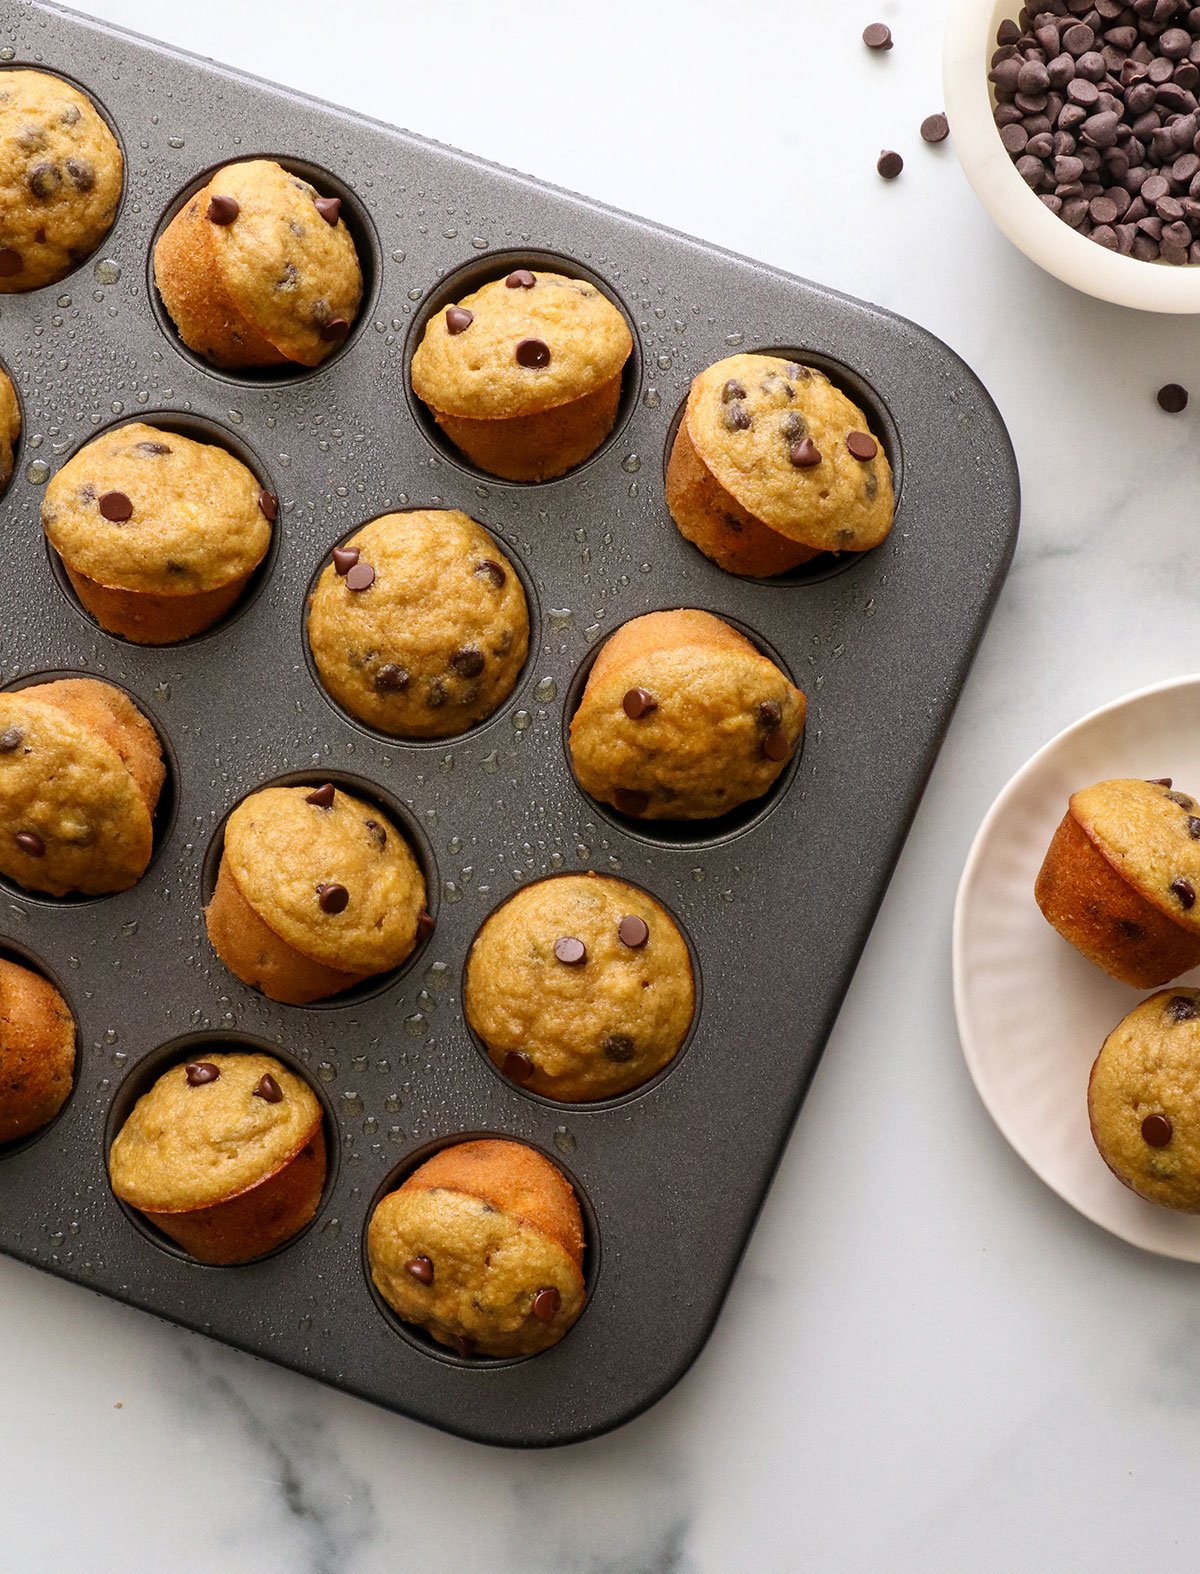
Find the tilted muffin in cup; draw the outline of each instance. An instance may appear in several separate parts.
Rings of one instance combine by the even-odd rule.
[[[449,440],[481,469],[510,481],[542,481],[562,475],[595,452],[614,427],[619,404],[623,369],[632,351],[632,336],[622,312],[596,287],[584,280],[520,267],[433,315],[426,327],[410,368],[414,392],[426,403]]]
[[[270,160],[249,160],[224,166],[178,212],[158,240],[154,255],[154,275],[159,294],[185,345],[218,368],[243,369],[296,365],[314,368],[345,341],[359,312],[364,282],[354,240],[341,215],[341,199],[323,195],[307,181]]]
[[[0,956],[0,1146],[29,1135],[45,1126],[60,1110],[73,1086],[76,1049],[76,1024],[59,991],[40,974]]]
[[[123,162],[119,144],[91,101],[73,85],[54,75],[30,69],[0,69],[0,293],[23,292],[57,282],[84,260],[107,235],[115,218],[123,184]]]
[[[250,794],[229,815],[214,893],[204,915],[211,944],[223,963],[239,978],[278,1002],[304,1004],[334,995],[400,965],[432,927],[422,872],[404,837],[378,808],[327,782],[319,786],[269,787]]]
[[[123,691],[94,679],[63,679],[0,694],[0,873],[29,890],[61,896],[71,893],[97,895],[122,891],[134,885],[146,870],[153,850],[153,819],[166,773],[156,729]]]
[[[327,1175],[322,1105],[308,1084],[274,1057],[259,1053],[204,1053],[163,1073],[140,1099],[114,1139],[109,1156],[109,1174],[114,1193],[201,1262],[226,1265],[246,1262],[290,1240],[315,1214]]]
[[[436,1153],[379,1203],[367,1228],[367,1250],[372,1279],[383,1298],[402,1320],[424,1328],[435,1340],[465,1356],[515,1357],[536,1354],[559,1342],[584,1308],[584,1234],[581,1210],[573,1189],[555,1165],[524,1143],[485,1139],[457,1143]]]
[[[269,548],[278,501],[239,460],[222,448],[139,422],[108,431],[79,450],[48,483],[42,503],[43,528],[82,604],[105,630],[141,644],[169,644],[205,631],[234,607]]]
[[[862,410],[820,372],[779,356],[740,353],[710,366],[694,378],[668,463],[666,494],[668,507],[679,531],[720,567],[738,575],[770,576],[790,570],[823,553],[862,552],[878,545],[893,527],[894,497],[890,465]]]

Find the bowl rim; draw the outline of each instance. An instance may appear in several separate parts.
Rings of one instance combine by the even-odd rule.
[[[1147,262],[1106,250],[1078,233],[1045,206],[1025,183],[1003,145],[994,122],[988,72],[998,24],[1007,17],[1017,19],[1021,0],[949,0],[943,63],[945,105],[961,167],[981,203],[1005,236],[1039,267],[1081,292],[1110,303],[1153,312],[1180,314],[1200,313],[1200,265],[1172,265]]]

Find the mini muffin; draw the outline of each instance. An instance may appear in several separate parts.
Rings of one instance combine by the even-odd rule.
[[[789,570],[824,552],[860,552],[876,546],[889,534],[895,512],[890,465],[863,412],[821,372],[774,355],[740,354],[715,363],[694,379],[668,464],[665,498],[679,531],[722,569],[740,575],[770,576]]]
[[[582,1215],[574,1192],[559,1170],[539,1153],[517,1142],[487,1139],[460,1143],[439,1151],[378,1205],[368,1227],[367,1250],[374,1285],[400,1318],[423,1328],[437,1341],[467,1355],[506,1357],[533,1355],[558,1342],[578,1318],[584,1303]]]
[[[1035,896],[1043,915],[1076,949],[1115,978],[1138,988],[1154,988],[1200,964],[1200,909],[1195,905],[1200,886],[1200,806],[1188,794],[1173,791],[1171,782],[1117,778],[1072,794],[1067,812],[1054,835],[1036,881]]]
[[[412,362],[412,388],[428,406],[449,440],[480,468],[511,481],[540,481],[560,476],[593,454],[614,427],[620,397],[622,371],[632,349],[632,336],[622,312],[592,284],[558,274],[519,268],[438,312],[429,322]]]
[[[161,746],[153,726],[123,691],[93,679],[65,679],[0,694],[0,873],[27,889],[62,896],[72,892],[94,895],[123,891],[134,885],[147,868],[153,849],[153,818],[165,777]]]
[[[675,1055],[687,1035],[694,1011],[694,979],[688,947],[672,918],[652,897],[623,881],[593,874],[556,876],[522,888],[484,923],[472,946],[467,967],[464,1004],[468,1020],[502,1073],[534,1092],[565,1101],[604,1099],[634,1088],[659,1072]]]
[[[76,1028],[73,1016],[59,992],[45,978],[27,968],[0,957],[0,1146],[42,1129],[57,1114],[70,1093],[73,1082],[76,1047]]]
[[[108,1170],[114,1193],[201,1262],[229,1265],[248,1261],[290,1240],[316,1213],[327,1173],[322,1105],[306,1082],[270,1055],[244,1052],[204,1053],[187,1063],[174,1065],[139,1100],[112,1143]]]
[[[29,69],[0,69],[0,293],[22,292],[57,282],[85,259],[107,235],[114,221],[123,186],[123,161],[119,146],[107,124],[84,94],[57,76]]]
[[[0,369],[0,493],[11,477],[14,465],[15,451],[20,431],[20,407],[13,384],[5,372]]]
[[[377,808],[327,783],[317,787],[267,787],[246,797],[228,817],[215,891],[205,914],[209,938],[220,959],[238,978],[279,1002],[303,1004],[327,997],[400,965],[432,927],[423,875],[404,837]]]
[[[155,281],[164,304],[185,344],[216,367],[239,369],[295,364],[315,367],[345,340],[357,315],[363,295],[362,271],[352,236],[340,216],[341,200],[324,196],[301,177],[268,160],[250,160],[225,166],[183,206],[160,237],[154,252]]]
[[[1158,993],[1130,1012],[1107,1038],[1092,1068],[1088,1090],[1088,1108],[1092,1134],[1103,1160],[1121,1181],[1146,1200],[1183,1212],[1200,1213],[1200,990],[1182,989]]]
[[[82,604],[105,630],[141,644],[167,644],[198,634],[219,620],[238,600],[269,547],[278,502],[240,461],[222,448],[137,422],[106,432],[78,451],[48,483],[42,504],[42,525]]]
[[[799,741],[805,721],[806,698],[773,663],[739,633],[706,611],[683,610],[643,615],[620,627],[600,649],[570,727],[570,748],[575,774],[584,791],[627,815],[648,819],[703,819],[715,817],[764,794],[783,771]]]
[[[439,737],[460,733],[489,715],[510,695],[526,658],[529,634],[528,608],[520,580],[493,538],[463,512],[421,510],[387,515],[364,526],[334,552],[310,599],[308,638],[322,682],[333,699],[361,721],[397,737]]]

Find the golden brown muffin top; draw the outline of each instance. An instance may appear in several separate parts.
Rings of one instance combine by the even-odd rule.
[[[1174,790],[1170,784],[1133,779],[1112,779],[1077,792],[1069,799],[1072,815],[1118,871],[1155,906],[1189,931],[1200,933],[1200,907],[1195,904],[1200,890],[1200,806],[1190,795]]]
[[[578,1317],[584,1302],[582,1218],[572,1189],[554,1165],[524,1144],[489,1139],[459,1144],[437,1154],[377,1206],[368,1229],[368,1253],[374,1284],[399,1316],[428,1330],[436,1340],[470,1355],[513,1356],[534,1354],[557,1342]]]
[[[13,384],[5,372],[0,369],[0,490],[4,487],[12,473],[16,446],[20,431],[20,407]]]
[[[273,1057],[262,1053],[199,1053],[191,1061],[173,1066],[140,1098],[113,1143],[109,1157],[110,1179],[118,1197],[144,1211],[165,1213],[189,1211],[227,1201],[276,1173],[310,1142],[322,1120],[321,1104],[308,1084]]]
[[[76,1044],[76,1024],[61,993],[43,976],[24,966],[0,957],[0,1145],[36,1131],[56,1115],[71,1090]]]
[[[518,269],[507,277],[534,280],[530,287],[497,279],[431,317],[412,363],[412,384],[419,397],[440,413],[475,419],[518,416],[549,410],[589,394],[619,374],[632,349],[632,336],[622,313],[592,284],[555,273]]]
[[[648,1080],[673,1058],[687,1035],[694,1009],[694,980],[688,947],[672,917],[651,896],[621,880],[595,874],[561,875],[524,887],[486,920],[473,944],[468,961],[464,1004],[468,1019],[505,1075],[532,1091],[565,1101],[613,1097]]]
[[[1102,1156],[1119,1177],[1147,1200],[1178,1210],[1200,1213],[1200,990],[1175,988],[1159,992],[1129,1013],[1107,1038],[1095,1063],[1089,1084],[1088,1101],[1093,1133]]]
[[[317,787],[266,787],[245,798],[230,815],[225,830],[224,859],[241,895],[270,928],[295,950],[328,966],[353,973],[374,974],[398,966],[415,946],[419,916],[426,903],[425,880],[405,838],[377,808],[338,788],[328,806],[310,801]]]
[[[585,791],[624,813],[646,819],[714,817],[765,793],[784,769],[803,732],[806,699],[776,666],[739,633],[706,611],[683,610],[645,615],[622,626],[601,649],[570,727],[571,755],[577,778]]]
[[[0,69],[0,293],[30,290],[60,280],[100,243],[112,225],[122,190],[123,164],[120,148],[108,126],[87,97],[60,77],[29,69]]]
[[[892,528],[894,498],[890,465],[863,412],[822,373],[776,356],[741,353],[707,367],[692,383],[686,409],[688,431],[697,453],[722,486],[750,513],[779,534],[822,551],[862,551],[879,544]]]
[[[59,896],[72,892],[99,894],[127,889],[141,877],[152,853],[152,813],[165,775],[159,742],[152,726],[123,692],[94,680],[80,678],[0,694],[0,871],[25,887]]]
[[[227,450],[138,422],[106,432],[78,451],[47,484],[42,506],[42,523],[52,546],[71,567],[108,588],[184,596],[215,589],[247,576],[266,554],[272,533],[266,510],[274,511],[276,501],[264,493],[257,478]]]
[[[230,299],[242,316],[289,360],[314,367],[343,342],[358,313],[363,293],[362,271],[352,236],[340,215],[331,225],[316,206],[319,199],[329,213],[328,200],[307,181],[270,160],[247,160],[220,168],[196,199],[209,219],[214,260]],[[238,211],[230,217],[232,201]]]
[[[459,733],[490,714],[508,697],[520,673],[528,650],[528,609],[520,579],[494,539],[466,514],[453,510],[416,510],[377,518],[352,535],[322,572],[309,604],[308,637],[322,681],[334,699],[365,723],[396,736],[444,736]]]

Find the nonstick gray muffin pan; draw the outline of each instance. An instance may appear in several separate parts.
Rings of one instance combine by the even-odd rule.
[[[708,1336],[876,912],[1016,541],[1019,484],[1008,436],[987,394],[965,365],[929,334],[880,310],[457,153],[66,13],[5,1],[0,21],[4,59],[72,77],[108,115],[125,149],[127,186],[115,226],[101,249],[58,286],[0,298],[0,354],[17,384],[25,419],[15,477],[4,499],[0,629],[3,684],[58,671],[94,675],[125,687],[161,729],[172,767],[151,868],[134,890],[107,899],[56,901],[0,890],[0,949],[45,971],[63,990],[79,1021],[78,1085],[59,1118],[32,1140],[0,1151],[0,1251],[447,1430],[487,1442],[539,1447],[610,1430],[661,1396],[687,1369]],[[701,987],[692,1037],[671,1068],[642,1090],[606,1105],[555,1106],[503,1080],[469,1036],[459,1002],[464,959],[481,920],[521,884],[558,871],[614,871],[664,901],[690,937]],[[302,627],[306,590],[332,544],[363,521],[407,505],[461,507],[497,536],[524,576],[534,619],[531,655],[515,694],[493,719],[461,738],[432,744],[385,741],[346,717],[326,698],[309,667]],[[776,582],[740,581],[719,571],[678,536],[664,507],[663,460],[691,377],[733,350],[778,348],[827,370],[863,403],[897,470],[900,508],[892,537],[862,560]],[[583,797],[567,765],[564,722],[600,640],[637,613],[675,605],[708,608],[747,630],[788,669],[811,703],[804,749],[769,797],[726,823],[675,828],[627,822]],[[437,931],[396,976],[319,1008],[279,1007],[237,982],[211,954],[201,920],[225,814],[246,792],[279,777],[356,784],[406,827],[427,871]],[[251,596],[215,631],[174,648],[141,649],[99,632],[50,567],[38,516],[46,476],[105,425],[137,419],[213,436],[245,458],[282,501],[274,549]],[[463,1361],[402,1327],[372,1293],[362,1241],[372,1203],[445,1138],[488,1131],[540,1147],[575,1183],[587,1215],[589,1303],[577,1326],[549,1353],[516,1362]],[[330,1182],[315,1222],[290,1245],[247,1267],[194,1264],[116,1202],[106,1181],[106,1145],[136,1098],[171,1060],[246,1039],[269,1047],[307,1075],[327,1106]],[[431,310],[523,262],[597,280],[627,313],[636,339],[618,426],[600,454],[564,479],[541,485],[501,484],[455,458],[423,415],[407,380],[411,353]],[[280,376],[215,374],[183,349],[153,296],[148,259],[156,232],[207,169],[256,154],[293,163],[345,204],[368,276],[364,310],[348,342],[318,371]]]

